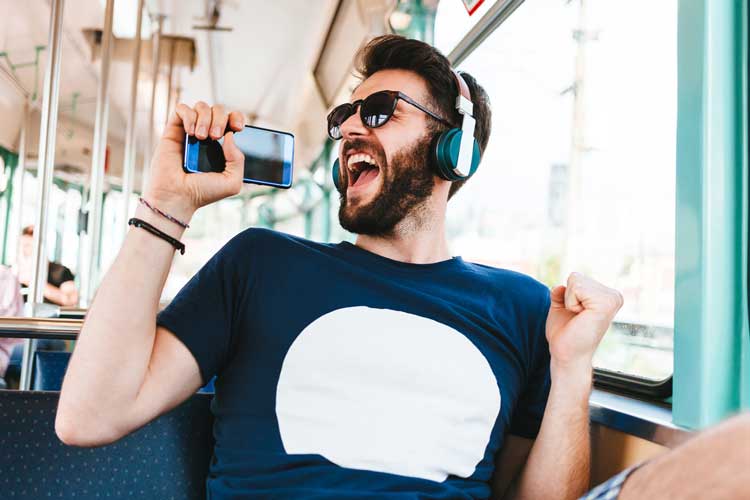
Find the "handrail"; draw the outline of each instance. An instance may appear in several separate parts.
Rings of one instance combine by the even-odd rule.
[[[45,318],[9,317],[0,317],[0,337],[12,338],[41,339],[76,340],[84,320],[70,319]]]
[[[520,6],[524,0],[498,0],[485,14],[469,32],[465,35],[447,56],[449,60],[454,67],[458,67],[471,53],[475,49]]]
[[[87,308],[75,307],[60,307],[59,314],[59,318],[68,318],[72,319],[79,318],[84,318],[88,310]]]

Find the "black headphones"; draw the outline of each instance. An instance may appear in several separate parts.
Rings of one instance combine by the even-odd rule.
[[[432,147],[432,153],[439,177],[452,182],[466,179],[475,173],[479,165],[481,154],[479,144],[474,136],[475,128],[475,119],[473,115],[473,104],[468,86],[461,74],[452,69],[459,92],[454,106],[462,117],[461,128],[453,128],[440,134]],[[339,181],[340,162],[336,158],[332,170],[332,176],[335,187],[340,190]]]

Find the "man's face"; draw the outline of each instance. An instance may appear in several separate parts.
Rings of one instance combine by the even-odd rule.
[[[387,235],[405,217],[419,208],[432,193],[435,179],[429,164],[429,152],[432,136],[428,128],[430,118],[417,108],[399,100],[396,110],[386,124],[372,130],[363,125],[358,110],[341,127],[343,135],[339,152],[341,186],[340,190],[341,200],[339,216],[342,227],[353,233],[372,235]],[[430,107],[426,85],[420,77],[411,72],[403,70],[383,70],[372,75],[359,86],[352,95],[351,101],[362,99],[379,90],[394,90],[401,91],[421,104]]]

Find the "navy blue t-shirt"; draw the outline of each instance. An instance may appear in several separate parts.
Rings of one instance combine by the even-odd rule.
[[[349,243],[321,244],[269,230],[251,229],[236,236],[196,274],[156,321],[174,333],[196,357],[204,383],[217,374],[213,403],[215,448],[207,482],[208,497],[216,499],[488,499],[495,458],[507,433],[533,439],[538,433],[549,390],[549,349],[544,335],[550,295],[546,286],[522,274],[463,261],[460,257],[432,264],[409,264],[379,256]]]

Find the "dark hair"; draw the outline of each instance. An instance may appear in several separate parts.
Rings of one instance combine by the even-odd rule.
[[[365,79],[382,70],[391,69],[400,69],[414,72],[424,80],[430,94],[430,105],[450,122],[457,124],[462,121],[455,107],[455,101],[459,92],[450,62],[438,49],[424,42],[395,35],[384,35],[373,39],[358,52],[355,61],[355,69],[361,78]],[[485,91],[469,73],[460,72],[469,87],[473,105],[473,115],[476,120],[475,135],[483,155],[491,133],[491,112],[489,98]],[[447,199],[450,199],[467,180],[453,182]],[[431,120],[431,129],[435,133],[445,131],[445,126],[436,121]]]
[[[32,225],[26,225],[22,230],[22,236],[33,236],[34,232],[34,226]]]

